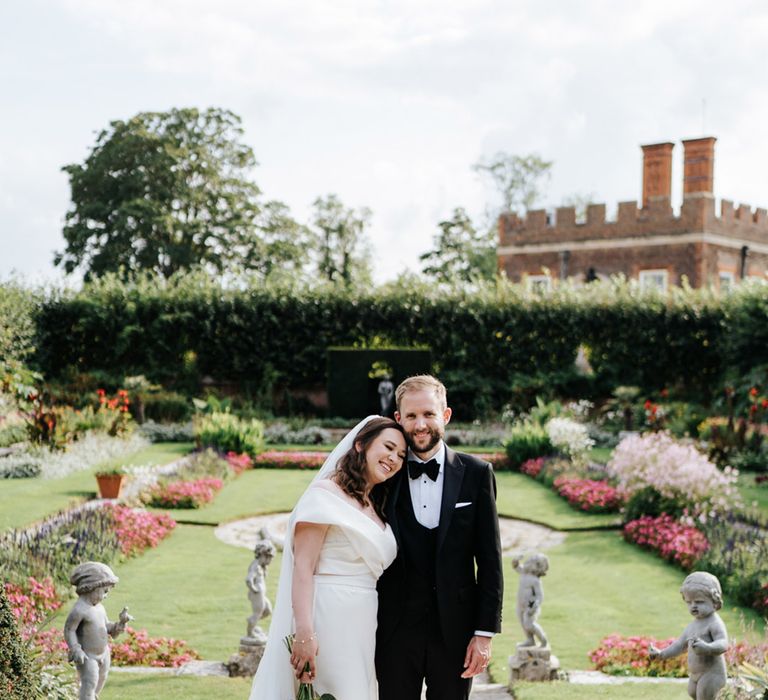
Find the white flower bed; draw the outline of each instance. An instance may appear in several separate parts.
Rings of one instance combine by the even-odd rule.
[[[545,427],[550,441],[554,448],[576,461],[582,460],[594,445],[594,441],[589,437],[587,426],[568,418],[553,418],[547,422]]]
[[[666,432],[631,435],[624,438],[615,449],[608,465],[608,471],[618,479],[620,489],[629,495],[650,486],[663,496],[693,504],[694,515],[702,519],[723,512],[740,501],[735,485],[738,475],[737,471],[728,467],[721,471],[692,445],[679,442]]]
[[[42,478],[59,478],[78,471],[88,469],[112,459],[127,456],[149,446],[150,442],[136,433],[127,438],[111,437],[102,433],[87,433],[83,438],[69,445],[65,452],[53,451],[46,448],[36,449],[33,454],[35,458],[40,460]]]

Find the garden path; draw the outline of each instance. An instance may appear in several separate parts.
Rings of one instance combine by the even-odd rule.
[[[531,551],[548,549],[563,543],[568,535],[544,526],[517,519],[503,517],[499,519],[503,554],[507,556],[522,554]],[[217,538],[228,544],[253,550],[255,544],[260,538],[259,532],[264,528],[275,545],[281,550],[285,534],[289,513],[278,513],[258,516],[219,525],[214,532]]]

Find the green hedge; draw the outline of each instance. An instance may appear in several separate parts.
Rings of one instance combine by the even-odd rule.
[[[606,392],[615,384],[636,384],[649,393],[665,387],[708,399],[729,368],[745,369],[768,361],[767,287],[749,284],[723,300],[701,291],[677,290],[667,297],[641,293],[634,285],[619,282],[595,283],[578,290],[565,286],[542,298],[505,282],[480,288],[453,290],[424,285],[402,289],[393,286],[362,294],[325,288],[312,290],[255,284],[229,288],[197,275],[169,282],[146,279],[124,285],[113,278],[97,281],[82,291],[50,294],[37,312],[36,362],[48,378],[71,372],[119,370],[127,375],[140,374],[171,387],[196,389],[202,376],[235,383],[243,394],[261,396],[296,389],[326,386],[326,348],[343,345],[363,348],[429,347],[435,371],[448,385],[452,404],[462,416],[498,407],[518,395],[528,402],[533,394]],[[571,371],[579,344],[585,345],[596,376],[590,380],[579,378]]]

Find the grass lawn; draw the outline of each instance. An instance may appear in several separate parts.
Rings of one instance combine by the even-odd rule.
[[[555,529],[592,528],[618,524],[620,520],[618,514],[588,514],[577,511],[551,489],[529,477],[517,472],[496,472],[497,488],[497,507],[499,514],[508,517],[526,519],[545,524]]]
[[[128,456],[111,460],[92,468],[76,472],[59,479],[4,479],[0,486],[0,530],[11,527],[16,528],[26,526],[67,507],[93,497],[97,489],[94,473],[99,469],[125,465],[165,464],[176,459],[192,449],[192,443],[157,443]]]
[[[112,672],[100,697],[101,700],[121,700],[142,698],[156,700],[209,700],[214,697],[218,700],[245,700],[250,692],[252,679],[216,677],[206,677],[150,675]]]

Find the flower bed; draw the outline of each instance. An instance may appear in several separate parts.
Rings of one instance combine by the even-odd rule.
[[[544,458],[542,457],[526,460],[520,467],[521,472],[535,479],[538,477],[544,465]]]
[[[194,509],[212,501],[216,494],[223,486],[223,480],[209,476],[192,481],[181,481],[155,485],[148,493],[147,498],[148,504],[155,507],[166,508]]]
[[[178,667],[192,660],[201,658],[195,650],[189,647],[185,641],[165,637],[151,638],[145,630],[135,630],[130,627],[126,627],[124,636],[119,637],[111,644],[112,664],[123,666]]]
[[[684,677],[688,676],[686,657],[682,655],[666,660],[658,659],[651,661],[649,657],[649,646],[653,645],[658,648],[664,648],[675,641],[675,637],[661,641],[649,636],[624,636],[617,634],[612,634],[602,639],[597,648],[590,652],[589,657],[597,670],[612,675],[625,675],[667,677]]]
[[[617,512],[623,503],[621,496],[617,489],[604,481],[584,479],[562,475],[556,478],[553,485],[558,494],[566,499],[571,506],[589,513],[604,513]]]
[[[484,460],[490,463],[494,471],[510,470],[511,466],[507,454],[495,452],[497,453],[488,453],[474,454],[478,458]]]
[[[739,501],[736,488],[737,472],[728,468],[721,471],[692,445],[678,442],[665,431],[641,436],[633,435],[626,437],[616,448],[607,466],[609,472],[617,479],[619,488],[628,498],[650,487],[663,498],[676,501],[681,510],[686,509],[691,516],[704,518],[713,514],[726,512]]]
[[[154,514],[146,511],[119,505],[115,506],[110,505],[106,507],[112,514],[122,554],[126,556],[135,556],[150,548],[157,547],[161,540],[168,536],[177,523],[168,514]]]
[[[229,451],[226,455],[226,460],[235,475],[239,475],[244,471],[253,467],[253,461],[249,455],[245,453],[237,453],[233,451]]]
[[[656,518],[647,516],[632,521],[626,524],[623,531],[624,536],[627,541],[635,543],[644,548],[652,550],[664,559],[678,564],[685,569],[690,569],[708,550],[709,544],[705,535],[695,527],[678,522],[669,515],[664,514]]]
[[[329,453],[323,452],[277,451],[267,451],[255,457],[253,461],[254,468],[293,469],[317,469],[321,467]]]

